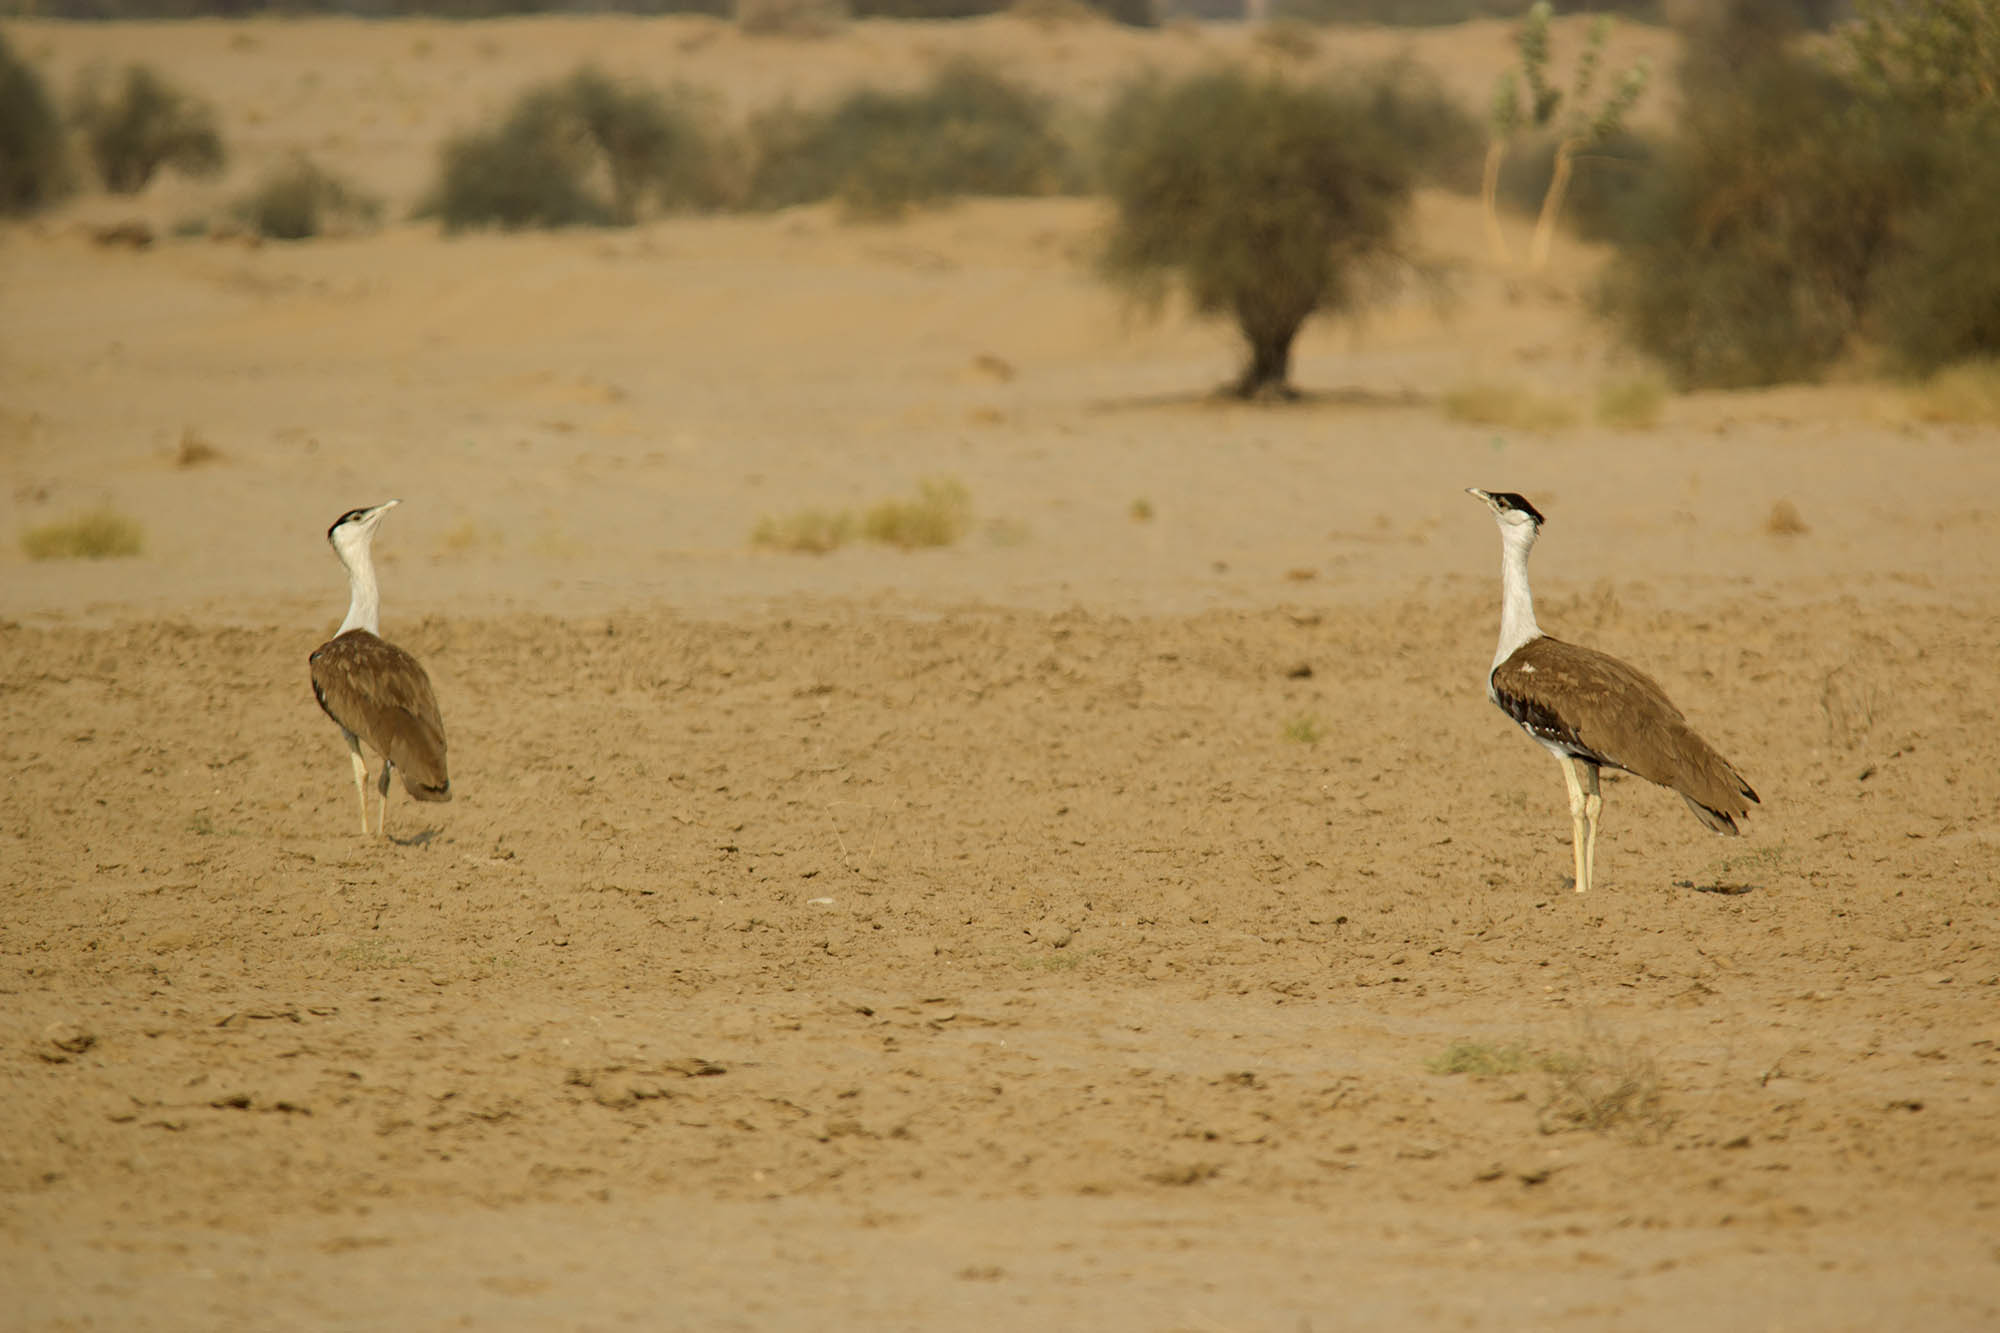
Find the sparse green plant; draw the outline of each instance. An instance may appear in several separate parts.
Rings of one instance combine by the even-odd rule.
[[[217,175],[226,163],[226,152],[210,104],[172,84],[150,66],[133,63],[114,79],[100,66],[84,73],[73,100],[72,118],[82,131],[90,156],[107,191],[122,194],[139,193],[163,167],[196,177]]]
[[[752,207],[774,209],[836,197],[853,217],[892,217],[913,206],[964,195],[1009,196],[1061,193],[1081,187],[1082,174],[1074,153],[1056,129],[1053,109],[1045,97],[972,60],[954,60],[939,69],[926,86],[906,93],[859,88],[819,111],[784,103],[753,118],[749,132],[753,165],[747,195]]]
[[[861,527],[866,538],[905,549],[946,546],[957,542],[969,528],[972,512],[970,494],[961,482],[946,477],[922,480],[915,500],[888,500],[869,508]]]
[[[108,506],[102,506],[64,519],[28,529],[21,538],[24,552],[30,560],[119,558],[137,556],[143,548],[143,529],[136,520]]]
[[[448,231],[489,224],[505,227],[632,224],[651,206],[670,212],[719,207],[732,192],[709,120],[708,102],[696,92],[680,86],[664,91],[622,82],[585,66],[564,79],[529,89],[518,98],[499,126],[453,137],[441,149],[439,176],[418,215],[440,217]]]
[[[381,214],[381,202],[360,192],[340,178],[325,171],[301,154],[270,170],[250,193],[236,202],[231,209],[232,216],[251,232],[271,239],[298,240],[314,237],[331,227],[354,227],[372,225]]]
[[[1288,742],[1307,745],[1314,745],[1324,738],[1326,731],[1324,723],[1315,715],[1305,714],[1286,721],[1282,731],[1283,738]]]
[[[1246,367],[1230,389],[1237,397],[1291,397],[1290,360],[1296,333],[1313,313],[1349,314],[1361,308],[1380,277],[1395,270],[1416,174],[1414,163],[1369,115],[1364,78],[1335,85],[1298,83],[1275,75],[1225,68],[1174,81],[1148,77],[1128,87],[1106,115],[1104,177],[1116,211],[1103,258],[1104,272],[1154,309],[1178,285],[1200,313],[1233,318],[1249,347]]]
[[[4,33],[0,33],[0,215],[26,215],[53,204],[70,192],[74,185],[61,120],[41,78],[32,66],[16,56]]]
[[[1668,397],[1668,387],[1658,376],[1642,375],[1607,382],[1598,388],[1595,406],[1596,419],[1601,425],[1622,430],[1646,430],[1659,425]]]
[[[805,509],[783,517],[759,519],[750,539],[755,546],[781,551],[808,554],[826,554],[844,545],[856,535],[858,526],[851,511],[837,510]]]
[[[1497,1043],[1467,1039],[1453,1040],[1444,1052],[1425,1063],[1431,1073],[1446,1075],[1500,1076],[1513,1074],[1535,1066],[1538,1058],[1524,1045],[1519,1043]]]
[[[1487,154],[1482,189],[1489,239],[1499,260],[1512,260],[1497,221],[1495,201],[1501,164],[1510,139],[1526,129],[1554,133],[1553,164],[1531,245],[1530,268],[1545,268],[1579,151],[1616,134],[1650,80],[1650,66],[1642,59],[1615,76],[1607,93],[1594,103],[1590,100],[1613,19],[1601,14],[1591,25],[1584,48],[1576,61],[1567,92],[1550,83],[1552,5],[1546,0],[1536,0],[1516,34],[1520,61],[1502,74],[1495,87],[1490,115],[1492,138]],[[1521,101],[1524,84],[1527,95],[1525,107]]]
[[[1447,416],[1457,421],[1541,432],[1561,429],[1574,425],[1577,419],[1576,409],[1569,401],[1522,385],[1480,381],[1455,387],[1443,396],[1442,404]]]

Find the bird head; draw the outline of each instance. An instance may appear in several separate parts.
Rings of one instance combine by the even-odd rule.
[[[1510,535],[1522,529],[1531,540],[1544,521],[1542,514],[1521,494],[1510,492],[1489,492],[1476,488],[1467,488],[1467,493],[1483,501],[1492,511],[1504,535]]]
[[[356,550],[365,548],[371,542],[375,529],[389,510],[400,503],[400,499],[393,499],[374,506],[350,510],[340,516],[328,530],[327,536],[330,543],[345,560]]]

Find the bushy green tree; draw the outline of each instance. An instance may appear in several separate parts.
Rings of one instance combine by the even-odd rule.
[[[143,190],[160,169],[167,167],[191,176],[213,176],[223,169],[227,157],[211,105],[174,85],[150,67],[134,63],[113,79],[100,68],[86,73],[74,100],[73,117],[83,131],[88,149],[104,187],[114,193],[131,194]]]
[[[1291,346],[1303,322],[1317,312],[1340,314],[1357,309],[1369,291],[1369,277],[1393,259],[1409,210],[1416,165],[1368,114],[1368,102],[1353,85],[1307,84],[1230,68],[1170,81],[1150,77],[1127,88],[1108,112],[1104,127],[1104,180],[1116,210],[1103,263],[1109,277],[1154,300],[1178,283],[1198,311],[1234,319],[1248,345],[1247,364],[1232,389],[1238,396],[1288,395]]]
[[[441,148],[439,177],[419,213],[440,218],[448,230],[485,225],[508,227],[633,224],[650,205],[670,212],[715,208],[725,201],[729,189],[722,158],[700,97],[680,87],[665,92],[618,81],[588,66],[565,78],[522,93],[499,126],[455,136]],[[600,177],[609,183],[608,193],[595,184]]]
[[[72,189],[62,124],[40,77],[32,67],[16,57],[4,34],[0,34],[0,216],[31,213],[57,201]]]

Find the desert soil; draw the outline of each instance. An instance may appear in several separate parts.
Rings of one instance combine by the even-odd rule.
[[[1176,316],[1138,322],[1087,268],[1102,211],[1088,199],[971,203],[893,224],[851,225],[824,209],[597,232],[443,239],[422,223],[291,247],[166,238],[142,252],[93,245],[93,227],[212,209],[283,152],[306,147],[406,210],[442,137],[578,60],[704,83],[737,109],[920,72],[969,47],[1088,99],[1144,63],[1179,68],[1247,46],[1226,30],[862,25],[826,42],[755,42],[696,19],[8,25],[59,87],[90,61],[144,58],[214,97],[240,157],[225,181],[78,202],[0,234],[0,763],[0,1280],[8,1329],[518,1328],[859,1329],[1967,1329],[2000,1325],[2000,441],[1992,429],[1930,425],[1881,383],[1674,398],[1651,430],[1590,425],[1592,396],[1637,369],[1587,313],[1597,254],[1566,240],[1546,276],[1494,267],[1465,200],[1425,196],[1420,240],[1454,275],[1447,307],[1414,293],[1301,344],[1302,404],[1248,409],[1206,399],[1236,357],[1229,332]],[[1668,791],[1609,780],[1596,890],[1573,895],[1560,773],[1482,697],[1497,619],[1497,536],[1471,485],[1528,493],[1550,518],[1535,563],[1542,624],[1650,669],[1763,795],[1742,840],[1709,836]],[[452,804],[390,803],[388,840],[360,838],[345,747],[308,692],[305,659],[343,614],[347,588],[321,534],[343,509],[395,496],[380,537],[385,631],[428,664],[451,736]],[[910,494],[925,477],[955,477],[974,499],[975,531],[951,549],[795,555],[751,546],[759,519]],[[28,562],[24,530],[105,503],[144,524],[136,559]],[[1481,378],[1571,398],[1583,424],[1543,433],[1452,421],[1441,395]],[[1507,56],[1503,28],[1426,33],[1414,52],[1475,94]],[[1326,53],[1385,54],[1406,39],[1364,32]]]

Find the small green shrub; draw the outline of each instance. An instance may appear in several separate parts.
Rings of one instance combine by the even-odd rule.
[[[678,86],[666,92],[622,83],[586,66],[564,79],[522,93],[498,127],[456,135],[441,148],[438,179],[417,212],[439,218],[449,232],[485,224],[509,228],[632,224],[651,206],[670,212],[712,208],[724,203],[729,193],[723,154],[710,127],[707,102],[691,90]]]
[[[41,79],[32,66],[16,57],[5,36],[0,32],[0,215],[25,215],[51,205],[69,193],[74,187],[61,120]]]
[[[319,235],[330,226],[363,226],[375,223],[381,214],[380,202],[355,190],[343,180],[322,170],[302,154],[269,172],[253,191],[233,205],[232,216],[250,231],[270,239],[297,240]]]
[[[919,483],[919,493],[915,500],[881,502],[869,510],[862,524],[865,537],[906,550],[951,545],[964,536],[970,526],[972,511],[970,495],[962,483],[952,479],[927,479]]]
[[[212,108],[204,101],[174,86],[149,66],[133,64],[114,81],[100,68],[86,72],[77,90],[71,116],[82,130],[91,158],[107,191],[129,195],[143,190],[160,169],[169,167],[190,176],[211,176],[220,173],[227,158]]]
[[[961,195],[1048,195],[1078,188],[1082,177],[1075,155],[1055,129],[1052,109],[1045,98],[977,63],[963,60],[944,65],[924,88],[905,93],[859,88],[822,110],[808,112],[788,103],[754,117],[750,127],[752,169],[747,198],[752,207],[769,209],[838,197],[857,216],[891,216],[909,207]]]
[[[27,530],[21,538],[23,550],[29,559],[37,561],[63,559],[97,559],[137,556],[143,548],[143,530],[137,521],[109,507],[105,506]]]

